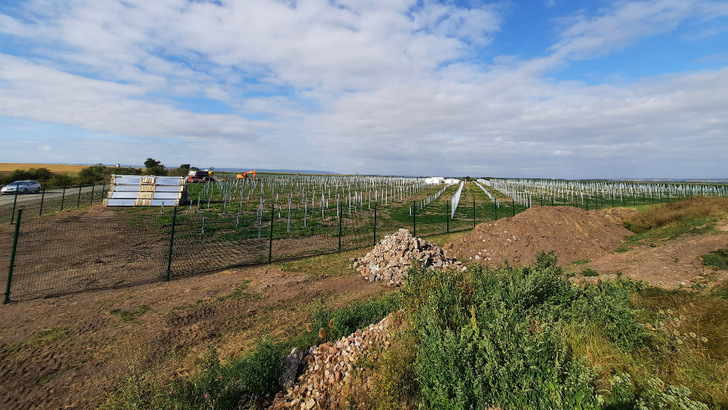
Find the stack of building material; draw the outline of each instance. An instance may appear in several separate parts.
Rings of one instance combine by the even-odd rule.
[[[171,206],[184,205],[188,200],[188,196],[185,181],[185,177],[171,177],[128,175],[111,175],[111,187],[107,197],[104,201],[105,206]]]

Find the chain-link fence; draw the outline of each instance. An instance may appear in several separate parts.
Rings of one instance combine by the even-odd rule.
[[[371,246],[384,236],[402,228],[410,229],[418,236],[428,236],[472,229],[476,224],[516,213],[526,208],[496,207],[489,200],[471,195],[457,207],[454,218],[450,218],[449,199],[444,196],[438,201],[425,205],[417,201],[392,204],[385,207],[353,207],[336,204],[328,208],[308,209],[269,205],[258,209],[224,213],[201,213],[189,207],[169,208],[109,208],[101,206],[99,197],[104,188],[100,186],[86,191],[69,198],[73,207],[82,203],[97,205],[65,212],[41,212],[38,205],[24,205],[13,217],[13,224],[0,224],[0,266],[9,267],[5,280],[6,300],[20,300],[169,279],[239,266],[260,264],[361,248]],[[43,207],[48,210],[49,205],[47,201]]]

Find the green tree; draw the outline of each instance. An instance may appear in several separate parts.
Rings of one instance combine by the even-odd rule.
[[[168,175],[164,165],[159,161],[155,159],[151,158],[146,158],[148,159],[144,162],[145,168],[144,174],[149,175],[157,175],[161,176]]]
[[[168,175],[175,176],[187,176],[189,172],[191,169],[191,165],[189,164],[182,164],[177,168],[173,169],[168,172]]]

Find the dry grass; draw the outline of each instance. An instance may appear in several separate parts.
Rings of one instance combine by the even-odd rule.
[[[628,219],[629,229],[637,233],[645,232],[651,229],[663,227],[675,223],[687,220],[693,220],[701,218],[719,218],[728,215],[728,198],[694,197],[688,200],[663,204],[649,208],[645,211],[639,213]]]
[[[45,164],[23,163],[0,163],[0,173],[11,173],[17,169],[26,170],[32,168],[46,168],[54,173],[71,174],[75,174],[79,172],[84,168],[88,167],[88,165],[79,165],[57,164]]]

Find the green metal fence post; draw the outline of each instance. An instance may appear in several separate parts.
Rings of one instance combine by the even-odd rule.
[[[413,236],[417,237],[416,236],[416,201],[413,201]]]
[[[476,209],[475,200],[473,197],[473,228],[475,228],[476,224]]]
[[[446,201],[446,231],[449,235],[449,228],[450,210],[450,201]]]
[[[90,205],[94,204],[93,203],[93,200],[95,187],[95,183],[93,183],[92,186],[91,194],[90,199]]]
[[[343,210],[343,206],[339,213],[339,222],[338,241],[338,251],[340,254],[341,250],[342,232],[342,226]]]
[[[80,202],[82,187],[84,186],[80,185],[79,186],[77,201],[77,208],[81,207],[80,206]]]
[[[45,186],[43,186],[42,189],[42,193],[40,206],[39,213],[39,217],[42,216],[43,207],[44,203],[45,190]]]
[[[512,202],[512,216],[515,216],[515,198]]]
[[[64,207],[65,197],[66,187],[64,184],[62,194],[62,200],[60,210],[63,211]]]
[[[589,198],[587,197],[585,202],[586,206],[586,209],[588,212],[589,208]]]
[[[377,203],[375,200],[374,207],[374,220],[373,239],[373,246],[376,246],[376,238],[377,218]]]
[[[166,281],[170,281],[171,271],[171,267],[173,256],[173,246],[175,234],[176,219],[177,211],[176,205],[173,210],[173,217],[171,230],[170,241],[169,251],[168,258],[168,263],[166,277]]]
[[[3,304],[8,304],[10,301],[10,294],[12,277],[14,268],[17,245],[19,234],[22,212],[21,208],[17,213],[17,221],[15,226],[15,230],[11,254],[9,267],[4,300]]]
[[[274,216],[275,210],[275,203],[273,203],[272,206],[270,228],[269,250],[269,254],[268,263],[272,263],[272,252],[273,236],[274,220],[275,214]]]
[[[18,188],[16,187],[15,195],[14,198],[13,207],[11,215],[11,219],[10,223],[13,224],[14,222],[16,207],[17,200],[18,194]]]
[[[498,221],[498,208],[496,200],[496,201],[493,202],[494,206],[494,220]]]

